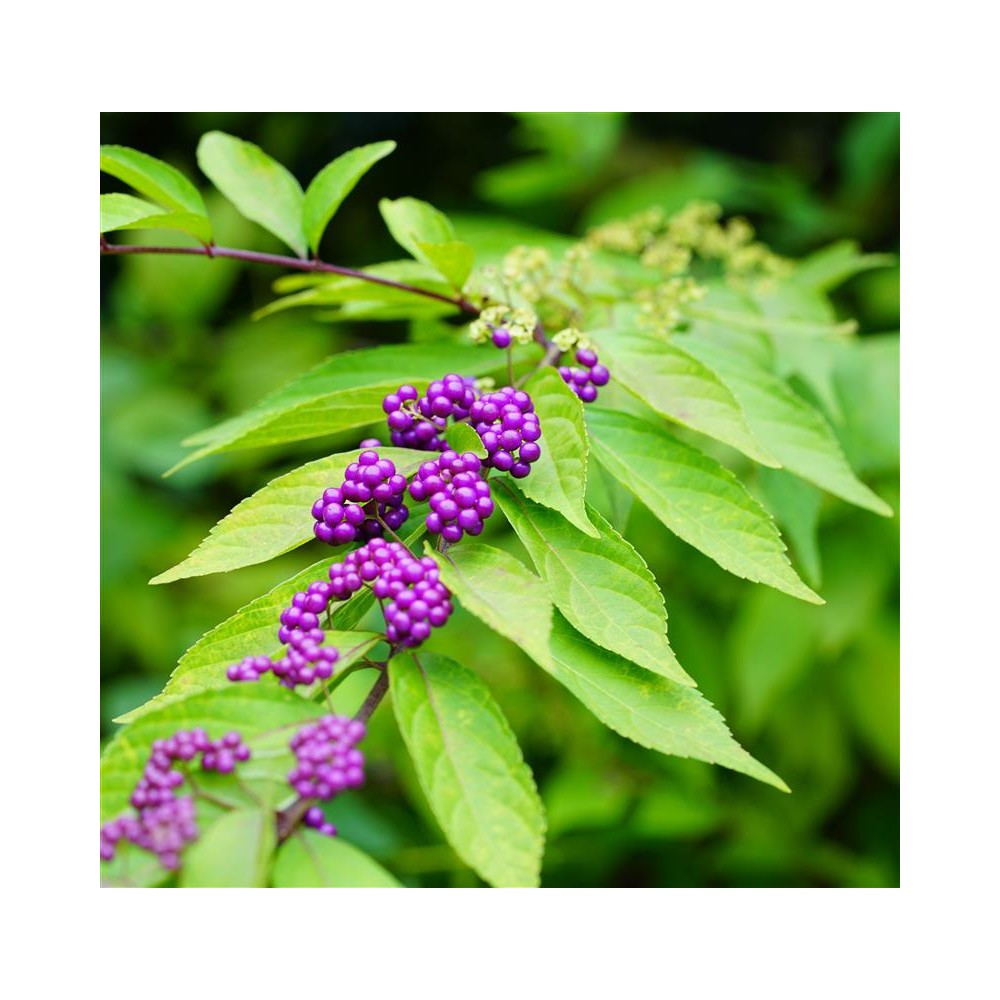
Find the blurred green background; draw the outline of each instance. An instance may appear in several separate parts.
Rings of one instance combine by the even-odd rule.
[[[627,514],[627,535],[648,560],[665,594],[672,646],[749,751],[780,773],[795,791],[790,797],[720,768],[659,756],[614,735],[513,647],[459,612],[434,644],[483,674],[517,732],[547,805],[549,826],[543,886],[893,886],[899,880],[899,519],[883,520],[824,496],[819,537],[820,591],[829,603],[818,609],[730,576],[672,536],[638,504]],[[341,209],[323,244],[325,259],[357,266],[400,257],[377,212],[379,196],[425,198],[455,217],[461,238],[463,215],[488,213],[567,233],[655,204],[670,210],[698,197],[748,217],[777,251],[798,256],[837,239],[854,238],[868,251],[899,252],[899,117],[896,113],[603,115],[186,113],[101,115],[101,141],[132,146],[172,162],[204,187],[219,244],[283,252],[267,233],[236,215],[198,172],[193,154],[201,133],[219,128],[259,144],[306,182],[330,159],[352,146],[392,137],[400,148],[364,178]],[[337,350],[406,338],[405,324],[323,324],[298,311],[251,322],[250,312],[271,300],[276,271],[217,260],[138,257],[102,260],[102,743],[116,727],[110,720],[158,692],[181,652],[203,632],[322,554],[311,546],[263,566],[152,588],[146,581],[185,556],[224,512],[267,480],[327,450],[325,441],[216,456],[164,480],[160,474],[184,454],[180,439],[254,403],[261,395]],[[898,269],[892,266],[855,276],[832,295],[839,314],[859,320],[863,347],[834,373],[844,414],[835,429],[856,469],[898,512]],[[344,796],[328,810],[344,836],[365,848],[410,885],[480,885],[447,848],[417,789],[389,711],[376,712],[368,745],[370,779],[365,791]],[[816,554],[793,551],[797,564],[811,574]],[[136,233],[135,242],[166,242],[161,233]],[[354,436],[328,442],[337,451],[357,444]],[[102,190],[122,189],[102,174]]]

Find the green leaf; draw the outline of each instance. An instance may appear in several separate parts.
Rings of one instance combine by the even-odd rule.
[[[619,533],[624,534],[634,505],[634,496],[605,469],[599,461],[589,465],[587,503],[598,511]]]
[[[539,882],[545,823],[543,809],[530,772],[511,729],[488,689],[474,673],[446,658],[423,654],[393,658],[389,665],[392,700],[398,725],[433,813],[453,848],[484,880],[495,886],[535,887]]]
[[[613,151],[625,124],[624,114],[616,113],[518,113],[523,122],[514,134],[516,144],[529,148],[540,148],[546,152],[489,169],[477,177],[477,186],[487,199],[510,206],[564,201],[579,191],[587,188]]]
[[[521,491],[531,499],[559,512],[584,533],[596,538],[598,534],[587,517],[584,505],[589,447],[581,402],[552,367],[546,367],[534,375],[524,387],[531,397],[541,428],[541,457],[532,467],[531,475],[520,481]]]
[[[271,857],[276,847],[275,816],[270,810],[250,808],[231,811],[216,822],[183,853],[179,882],[181,887],[261,887],[266,886]]]
[[[852,344],[839,360],[835,376],[838,392],[844,403],[845,421],[838,429],[838,435],[854,467],[867,473],[893,472],[899,467],[900,444],[900,346],[898,333],[865,336]]]
[[[834,373],[838,358],[849,348],[844,338],[810,338],[782,335],[772,336],[776,351],[774,371],[783,379],[799,378],[813,394],[816,400],[835,423],[842,424],[844,419],[843,410],[835,385]]]
[[[408,196],[396,200],[382,199],[379,204],[379,210],[394,240],[417,259],[434,266],[420,248],[420,243],[440,244],[453,242],[455,238],[454,228],[446,215],[427,203]]]
[[[495,631],[511,640],[542,666],[548,665],[552,607],[546,585],[511,555],[481,543],[466,542],[459,546],[452,546],[444,556],[427,547],[428,554],[434,557],[440,568],[441,580],[465,608]]]
[[[416,259],[432,267],[447,279],[455,289],[461,290],[471,271],[475,253],[472,247],[455,239],[455,230],[447,216],[426,202],[407,197],[394,200],[382,199],[379,204],[380,211],[393,238]]]
[[[318,248],[325,229],[344,200],[368,170],[376,163],[394,151],[396,147],[395,141],[382,141],[351,149],[327,164],[314,178],[305,192],[302,210],[303,228],[310,247],[314,253],[318,253]]]
[[[456,217],[458,227],[465,241],[472,245],[478,257],[498,265],[514,245],[520,244],[543,247],[554,257],[562,256],[577,240],[573,237],[557,233],[520,221],[516,221],[492,215],[463,214]],[[642,267],[636,263],[635,272],[642,272]]]
[[[315,317],[319,322],[341,323],[402,321],[406,322],[443,320],[454,316],[456,308],[452,303],[411,295],[404,301],[390,302],[374,296],[365,301],[350,301],[332,309],[316,312]]]
[[[273,480],[239,504],[210,530],[209,534],[189,556],[180,563],[150,580],[154,585],[185,578],[229,571],[267,561],[306,543],[313,538],[312,505],[325,489],[342,484],[347,466],[357,461],[357,449],[313,461]],[[399,470],[415,466],[426,459],[426,453],[407,449],[379,448],[380,456],[394,462]]]
[[[126,194],[102,194],[100,198],[100,215],[101,233],[127,229],[164,229],[184,232],[204,242],[208,242],[211,237],[211,230],[207,218],[189,213],[172,212],[164,213],[158,206]]]
[[[462,290],[472,270],[475,255],[472,246],[458,241],[450,241],[442,243],[419,242],[416,244],[420,257],[425,260],[447,279],[456,290]]]
[[[697,690],[651,674],[636,665],[597,646],[573,629],[560,613],[554,615],[551,647],[553,663],[552,676],[566,687],[606,725],[623,736],[643,746],[666,754],[691,758],[720,765],[748,775],[784,791],[790,790],[780,778],[749,755],[733,738],[720,714]]]
[[[119,888],[146,888],[158,886],[174,877],[172,872],[164,868],[155,854],[144,850],[126,841],[122,841],[117,845],[114,860],[101,862],[100,871],[100,883],[102,887]]]
[[[818,541],[818,532],[821,492],[808,483],[782,470],[760,469],[757,476],[757,483],[765,504],[786,533],[807,577],[813,585],[818,585],[822,577],[821,560]]]
[[[119,730],[105,748],[101,758],[101,821],[112,818],[127,808],[131,794],[142,775],[153,741],[167,738],[180,729],[203,728],[213,740],[234,729],[238,730],[255,755],[240,770],[245,776],[247,769],[272,777],[282,787],[291,757],[287,745],[294,728],[326,712],[325,705],[309,701],[275,684],[231,684],[223,689],[201,692],[162,706]],[[268,752],[259,759],[255,756],[258,750]]]
[[[200,215],[193,215],[189,212],[163,212],[154,205],[126,194],[101,194],[101,233],[108,233],[123,229],[167,229],[187,234],[207,244],[212,238],[212,230],[207,218]]]
[[[438,344],[405,344],[342,353],[328,359],[311,371],[276,390],[250,410],[189,438],[183,443],[201,446],[169,471],[174,472],[199,459],[215,453],[319,437],[362,426],[384,418],[381,404],[383,397],[408,381],[422,391],[430,381],[449,371],[458,371],[476,376],[486,374],[500,364],[496,357],[472,345]]]
[[[864,254],[855,240],[842,240],[818,250],[797,263],[795,269],[787,280],[819,291],[830,291],[857,274],[869,270],[892,266],[898,262],[893,254]]]
[[[782,379],[760,366],[743,362],[727,351],[714,348],[706,339],[688,337],[683,339],[687,349],[713,364],[736,394],[755,434],[788,470],[853,504],[884,516],[892,516],[892,509],[855,476],[832,429],[820,413],[797,395]]]
[[[272,879],[275,888],[299,888],[322,887],[347,888],[401,888],[400,883],[374,860],[358,848],[340,838],[332,838],[308,829],[300,829],[279,848],[275,860]]]
[[[779,462],[752,430],[735,395],[715,372],[675,344],[649,334],[616,330],[601,341],[601,353],[607,356],[609,368],[615,381],[643,400],[657,412],[681,424],[731,446],[764,465],[777,466]]]
[[[304,196],[299,183],[289,171],[255,145],[219,131],[204,134],[198,145],[197,156],[199,167],[245,217],[257,223],[287,244],[301,257],[307,256],[307,244],[302,223]]]
[[[754,736],[762,730],[779,696],[795,686],[809,670],[817,665],[818,616],[797,606],[790,607],[786,599],[768,591],[756,591],[741,605],[731,622],[727,637],[727,664],[735,708],[730,710],[740,723],[740,730],[747,736]]]
[[[147,154],[127,147],[115,145],[101,145],[100,150],[100,170],[119,179],[146,197],[173,211],[207,217],[205,204],[199,191],[182,173],[172,166]]]
[[[277,639],[276,623],[281,612],[290,602],[290,594],[280,608],[275,609],[270,621],[270,628],[255,629],[254,633],[264,632],[268,633],[261,642],[249,647],[246,632],[239,634],[240,644],[249,648],[222,664],[214,663],[208,666],[191,665],[196,661],[182,658],[161,694],[116,721],[123,722],[133,721],[164,705],[202,691],[223,689],[231,684],[226,675],[226,668],[247,656],[266,655],[276,659],[288,652]],[[341,654],[335,665],[335,677],[343,674],[385,638],[381,634],[368,631],[346,631],[338,629],[334,619],[334,627],[324,630],[324,645],[335,647]],[[321,681],[313,685],[296,688],[296,693],[306,698],[312,691],[321,689]],[[371,602],[361,600],[358,605],[370,606]],[[326,574],[320,573],[313,578],[324,578]],[[263,683],[270,683],[267,674]],[[200,649],[196,655],[206,655]],[[235,644],[233,637],[229,637],[230,643]],[[217,655],[218,645],[213,645]],[[337,610],[346,610],[346,606]]]
[[[450,447],[460,454],[470,452],[481,458],[485,458],[487,453],[477,432],[467,423],[449,423],[444,432],[444,436]]]
[[[762,583],[816,604],[824,602],[798,578],[787,557],[780,533],[766,510],[754,499],[734,475],[705,454],[681,442],[656,425],[628,414],[594,408],[587,411],[595,455],[600,463],[657,516],[673,532],[733,574]]]
[[[152,216],[163,213],[156,205],[126,194],[101,194],[100,199],[100,219],[101,233],[115,230]]]
[[[411,293],[388,286],[382,286],[356,277],[320,272],[290,273],[276,278],[271,285],[276,294],[294,293],[314,289],[320,289],[329,294],[328,303],[369,299],[374,291],[384,291],[398,297],[412,297]],[[359,273],[403,283],[422,286],[432,286],[443,293],[447,292],[447,286],[435,270],[422,262],[406,258],[373,264],[359,269]]]
[[[553,602],[577,629],[599,644],[656,673],[683,684],[695,684],[677,661],[667,639],[667,614],[659,588],[640,554],[593,509],[587,509],[591,523],[600,530],[597,539],[589,537],[556,513],[528,499],[505,479],[496,484],[494,495],[548,587]]]
[[[725,328],[748,332],[764,331],[773,335],[791,335],[807,337],[828,337],[847,336],[855,333],[857,329],[856,321],[833,322],[762,315],[759,311],[747,311],[719,308],[711,308],[699,305],[684,307],[684,315],[696,321],[704,321]],[[688,348],[689,338],[680,337],[677,342]]]
[[[431,305],[453,313],[455,309],[447,304],[420,297],[407,290],[354,277],[325,274],[288,275],[274,282],[273,287],[277,293],[289,293],[253,313],[253,318],[258,319],[292,308],[322,308],[342,306],[346,303],[396,305],[410,309]],[[361,273],[418,287],[447,296],[451,289],[432,268],[419,261],[405,260],[385,262],[361,269]]]
[[[328,578],[328,566],[334,557],[327,555],[242,608],[206,633],[183,654],[170,676],[163,692],[135,709],[115,719],[118,723],[132,722],[165,704],[207,689],[227,687],[226,668],[245,657],[255,655],[275,655],[281,650],[276,627],[280,614],[290,604],[294,593],[304,590],[314,581]],[[334,606],[329,630],[324,626],[328,642],[342,651],[336,668],[339,673],[367,652],[379,638],[375,633],[353,631],[375,601],[370,591],[365,588],[346,601]],[[406,541],[410,545],[423,531],[416,531]]]

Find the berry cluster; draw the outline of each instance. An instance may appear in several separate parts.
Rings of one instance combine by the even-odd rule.
[[[397,391],[386,396],[382,405],[391,434],[391,441],[394,445],[418,450],[435,451],[445,450],[448,446],[440,433],[447,425],[448,419],[465,420],[476,398],[473,380],[451,373],[430,383],[426,395],[420,397],[413,385],[403,385]]]
[[[449,543],[458,542],[465,533],[476,537],[483,531],[483,521],[493,513],[494,507],[488,483],[480,476],[482,462],[474,453],[466,452],[461,455],[451,450],[445,450],[437,460],[423,463],[409,488],[411,498],[417,502],[428,501],[432,512],[425,519],[429,534],[439,534]]]
[[[327,679],[332,676],[334,664],[339,660],[339,651],[334,647],[322,645],[326,634],[319,627],[319,616],[325,611],[334,594],[334,586],[324,581],[318,581],[309,585],[306,591],[298,592],[293,596],[292,604],[281,613],[278,639],[290,648],[284,657],[276,660],[266,656],[250,656],[227,668],[227,677],[231,682],[256,681],[266,672],[272,671],[284,687],[293,688],[298,685],[308,685],[319,679]]]
[[[599,363],[597,353],[590,349],[582,348],[576,351],[575,358],[581,367],[560,366],[558,370],[563,379],[585,404],[595,401],[598,394],[597,390],[608,383],[610,376],[608,369]]]
[[[380,458],[376,450],[361,451],[358,460],[347,467],[343,484],[339,487],[327,489],[313,505],[314,533],[318,539],[332,545],[344,544],[355,540],[359,532],[368,538],[382,536],[383,522],[393,530],[397,529],[407,520],[408,510],[403,503],[406,487],[406,478],[396,473],[395,465],[390,460]]]
[[[508,471],[516,478],[525,478],[530,472],[530,467],[542,454],[537,442],[541,435],[540,425],[529,394],[509,386],[494,392],[485,394],[471,406],[469,417],[470,422],[477,432],[488,454],[484,464],[502,471]]]
[[[444,625],[452,611],[449,591],[439,582],[437,565],[431,557],[417,559],[400,543],[377,540],[366,544],[329,568],[330,584],[335,599],[342,601],[369,583],[376,599],[391,601],[384,608],[384,617],[387,627],[386,636],[391,643],[414,647],[428,639],[432,628]]]
[[[446,623],[453,610],[449,592],[439,580],[439,571],[434,559],[428,556],[418,559],[404,549],[397,559],[393,568],[381,574],[373,586],[373,591],[380,600],[390,599],[384,607],[384,617],[387,625],[386,636],[390,643],[409,648],[417,647],[430,636],[433,627],[441,627]]]
[[[198,836],[193,799],[189,796],[178,797],[174,791],[184,782],[184,774],[173,766],[178,761],[193,761],[200,753],[202,770],[231,773],[237,764],[249,759],[250,751],[238,732],[230,732],[213,742],[202,729],[178,732],[168,739],[154,741],[146,767],[129,800],[137,812],[136,816],[121,816],[101,827],[101,857],[105,860],[113,859],[117,842],[125,839],[158,856],[164,867],[174,869],[179,865],[179,851]]]
[[[290,746],[296,757],[296,766],[288,775],[289,783],[302,798],[328,800],[347,789],[360,787],[364,781],[364,755],[356,747],[365,734],[365,725],[361,721],[334,715],[328,715],[300,729],[290,741]],[[334,834],[333,828],[326,830],[320,825],[316,825],[320,832]],[[312,818],[323,823],[321,817]]]
[[[273,662],[270,657],[261,655],[246,657],[238,663],[234,664],[227,668],[227,678],[232,682],[256,681],[273,667]]]
[[[149,852],[156,854],[163,867],[172,870],[178,868],[180,851],[188,844],[197,839],[198,833],[193,798],[189,796],[170,799],[162,805],[152,806],[142,810],[138,817],[122,816],[100,827],[100,855],[102,860],[113,860],[118,842],[124,839]]]
[[[272,670],[283,686],[293,688],[298,685],[308,685],[319,679],[327,679],[332,676],[334,665],[341,655],[335,647],[322,645],[324,633],[319,627],[306,630],[298,629],[293,630],[288,641],[289,651],[284,657],[274,662]]]

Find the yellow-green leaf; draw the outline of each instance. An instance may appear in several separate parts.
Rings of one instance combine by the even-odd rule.
[[[781,536],[771,517],[731,472],[698,450],[682,443],[657,425],[632,415],[593,407],[587,414],[597,460],[677,535],[735,575],[771,586],[814,604],[823,601],[799,579],[787,557]]]
[[[665,754],[691,758],[720,765],[748,775],[784,791],[790,790],[782,779],[752,757],[735,741],[718,711],[695,689],[652,674],[627,660],[595,645],[573,628],[559,612],[554,615],[551,645],[554,678],[564,685],[606,725],[623,736],[643,746]]]
[[[115,145],[101,145],[100,150],[100,170],[119,179],[146,197],[173,211],[202,216],[207,215],[203,199],[196,187],[176,168],[150,155],[127,147]]]
[[[316,254],[325,229],[343,201],[364,175],[372,166],[395,150],[396,144],[393,140],[369,144],[349,150],[325,166],[315,177],[305,192],[303,207],[303,227],[310,247]]]
[[[347,888],[401,888],[400,883],[374,860],[358,848],[339,837],[328,837],[313,830],[301,828],[278,849],[273,868],[272,883],[275,888],[308,888],[312,887]]]
[[[541,456],[532,466],[530,475],[519,481],[521,491],[530,498],[560,513],[579,529],[592,537],[599,535],[588,519],[584,504],[589,446],[584,420],[583,404],[552,367],[546,367],[534,375],[524,387],[531,397],[541,428]]]
[[[347,466],[357,460],[358,450],[354,450],[313,461],[273,480],[239,504],[210,530],[209,534],[185,560],[151,580],[155,585],[189,577],[229,571],[269,560],[306,543],[314,537],[311,507],[324,489],[342,484]],[[407,449],[379,448],[379,454],[397,465],[398,469],[413,466],[426,458],[426,453]]]
[[[695,684],[678,662],[667,640],[667,616],[662,595],[640,554],[593,509],[588,509],[589,520],[599,531],[597,539],[584,534],[562,516],[526,498],[508,479],[497,483],[494,495],[549,589],[551,599],[576,628],[597,643],[654,672],[682,684]]]
[[[493,886],[538,886],[545,827],[543,808],[533,780],[510,726],[485,685],[475,674],[451,660],[430,654],[398,656],[390,661],[390,687],[396,719],[431,809],[456,853]]]
[[[199,167],[245,217],[259,224],[288,245],[302,258],[307,255],[307,244],[302,221],[304,195],[298,182],[288,170],[255,145],[219,131],[204,134],[198,145],[197,156]]]

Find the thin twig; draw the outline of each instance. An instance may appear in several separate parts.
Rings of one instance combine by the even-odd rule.
[[[514,386],[520,388],[526,381],[543,368],[549,366],[554,366],[563,352],[558,346],[546,336],[542,324],[537,323],[534,332],[534,338],[536,342],[545,348],[545,353],[534,369],[522,376]]]
[[[201,788],[195,781],[192,774],[189,770],[185,770],[185,777],[192,790],[192,794],[196,797],[228,810],[235,808],[234,804],[219,798]]]
[[[376,503],[375,512],[375,518],[385,531],[413,557],[412,552],[400,536],[391,528],[388,525],[378,511],[378,507]]]
[[[356,714],[355,719],[362,722],[367,722],[387,692],[389,684],[388,670],[383,667],[376,682]]]
[[[211,245],[195,247],[183,247],[110,244],[101,236],[101,255],[113,255],[155,254],[195,256],[232,259],[246,262],[273,265],[301,271],[335,274],[392,288],[449,304],[470,315],[479,315],[479,309],[462,296],[450,297],[436,292],[378,276],[359,270],[326,263],[317,259],[310,260],[288,256]]]
[[[276,817],[277,831],[277,838],[279,843],[284,842],[295,830],[313,804],[315,804],[316,799],[299,797],[286,809],[278,812]]]

